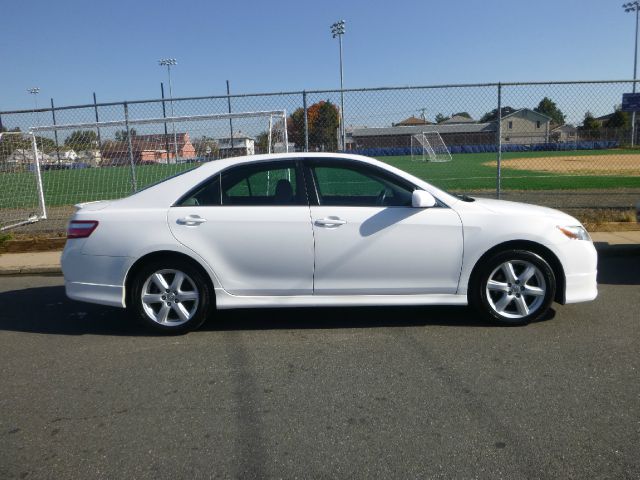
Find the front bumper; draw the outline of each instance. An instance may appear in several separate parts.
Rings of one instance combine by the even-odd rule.
[[[594,300],[597,296],[598,292],[597,287],[597,252],[592,242],[580,240],[571,240],[556,246],[556,253],[562,264],[565,275],[565,282],[564,303],[576,303]]]

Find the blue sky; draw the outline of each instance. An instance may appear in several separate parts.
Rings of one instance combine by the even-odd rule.
[[[25,88],[40,86],[40,105],[47,104],[52,96],[58,105],[89,103],[95,90],[100,102],[159,97],[159,83],[166,80],[166,72],[156,64],[160,57],[177,57],[179,64],[173,71],[174,97],[224,94],[226,78],[230,80],[234,93],[330,88],[339,86],[337,41],[330,38],[329,25],[342,17],[348,24],[344,39],[345,87],[361,87],[507,81],[632,78],[634,18],[623,12],[620,1],[598,0],[523,0],[394,1],[361,0],[283,1],[190,1],[112,0],[106,1],[32,0],[23,2],[5,2],[0,10],[0,110],[32,108],[33,102]]]

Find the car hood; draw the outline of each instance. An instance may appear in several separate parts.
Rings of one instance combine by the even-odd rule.
[[[473,204],[488,210],[497,214],[505,215],[532,216],[553,219],[565,225],[582,225],[577,219],[561,211],[546,207],[524,203],[500,200],[480,198],[475,198]]]

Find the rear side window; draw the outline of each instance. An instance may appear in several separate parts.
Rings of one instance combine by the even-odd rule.
[[[259,163],[231,168],[212,178],[189,195],[178,204],[182,206],[192,206],[196,205],[211,206],[215,205],[232,206],[272,206],[303,205],[307,204],[301,179],[298,174],[295,162],[285,162]]]

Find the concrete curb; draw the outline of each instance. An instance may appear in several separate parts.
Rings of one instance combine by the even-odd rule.
[[[43,275],[62,276],[62,271],[60,266],[28,266],[30,267],[12,268],[0,268],[0,276],[20,276]]]

